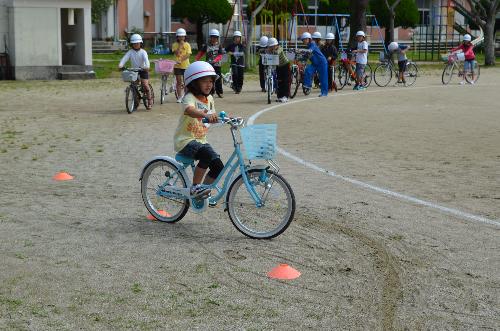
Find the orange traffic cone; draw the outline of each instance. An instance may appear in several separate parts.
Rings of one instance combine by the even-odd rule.
[[[65,172],[60,172],[53,176],[53,180],[60,181],[62,181],[71,180],[75,178],[69,174]]]
[[[300,272],[286,264],[280,264],[280,265],[274,268],[267,274],[269,278],[280,279],[294,279],[300,276],[301,274]]]
[[[172,215],[167,212],[163,210],[158,210],[158,214],[164,217],[172,217],[170,216]],[[153,215],[149,214],[147,217],[148,220],[153,220],[153,221],[157,220]]]

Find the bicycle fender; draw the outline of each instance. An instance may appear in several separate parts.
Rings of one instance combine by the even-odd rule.
[[[146,162],[141,171],[139,181],[141,181],[143,177],[145,171],[148,166],[152,163],[158,160],[162,160],[167,161],[171,163],[176,166],[176,167],[179,171],[186,181],[186,185],[187,184],[189,188],[191,185],[191,181],[185,170],[182,165],[173,158],[168,156],[156,156],[150,160]]]

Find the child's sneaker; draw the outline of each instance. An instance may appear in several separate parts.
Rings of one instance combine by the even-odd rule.
[[[473,81],[470,82],[471,85],[475,85],[475,82]]]
[[[460,85],[464,85],[465,83],[465,81],[460,81]]]
[[[353,88],[353,90],[358,90],[359,89],[358,85],[355,85]]]
[[[204,195],[208,195],[209,194],[211,190],[207,187],[205,185],[199,184],[197,184],[192,186],[190,192],[191,196],[195,197],[199,197]]]
[[[214,208],[217,207],[217,201],[209,201],[208,205],[210,208]]]

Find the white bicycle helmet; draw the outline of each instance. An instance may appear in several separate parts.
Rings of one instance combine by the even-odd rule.
[[[317,31],[313,33],[312,36],[313,39],[321,39],[322,37],[321,33]]]
[[[388,50],[391,52],[393,52],[399,48],[399,46],[397,42],[391,42],[388,46]]]
[[[233,37],[242,37],[242,33],[239,31],[235,31],[233,35]]]
[[[471,35],[469,34],[465,34],[463,38],[463,41],[471,41],[472,39]]]
[[[220,37],[220,34],[218,30],[216,29],[211,29],[209,35],[209,36]]]
[[[186,36],[187,34],[186,35],[186,30],[182,28],[180,28],[176,30],[176,36],[179,37]]]
[[[312,38],[310,33],[308,32],[304,32],[301,36],[301,40],[307,39],[307,38],[311,39]]]
[[[362,31],[358,31],[356,34],[356,36],[361,36],[365,37],[365,33]]]
[[[138,34],[133,34],[130,39],[130,43],[133,44],[138,43],[142,43],[143,41],[142,37]]]
[[[330,32],[331,33],[327,33],[325,39],[328,40],[333,40],[335,39],[335,35],[334,34]]]
[[[202,77],[208,76],[212,76],[217,77],[217,75],[213,67],[208,63],[204,61],[196,61],[188,66],[184,73],[184,78],[185,84],[186,86],[193,81]]]
[[[268,39],[270,39],[266,36],[262,36],[260,39],[259,44],[260,47],[267,47],[268,43]]]
[[[272,37],[268,39],[268,43],[267,45],[268,47],[273,46],[275,46],[279,44],[277,39]]]

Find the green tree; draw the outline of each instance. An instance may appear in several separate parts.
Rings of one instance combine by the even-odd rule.
[[[370,0],[370,7],[371,13],[375,15],[380,25],[386,28],[385,33],[385,39],[387,43],[394,41],[394,28],[397,27],[404,27],[402,28],[414,27],[418,24],[419,16],[418,9],[414,0]]]
[[[92,0],[91,3],[91,17],[92,23],[96,23],[100,21],[101,18],[103,13],[108,10],[108,9],[114,2],[114,0]]]
[[[491,66],[495,66],[495,26],[496,16],[500,9],[499,0],[451,0],[457,11],[471,20],[483,30],[484,34],[485,65]]]
[[[176,1],[172,6],[172,12],[174,16],[187,19],[192,23],[196,25],[197,41],[198,49],[201,49],[204,42],[203,29],[203,25],[210,22],[213,23],[219,23],[224,24],[228,22],[233,14],[233,9],[227,0],[184,0],[180,1]]]

